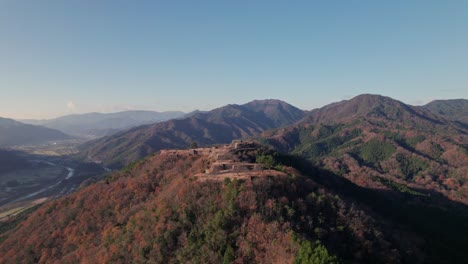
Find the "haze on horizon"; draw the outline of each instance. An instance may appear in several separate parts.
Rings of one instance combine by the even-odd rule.
[[[364,93],[382,94],[414,105],[423,104],[435,99],[468,98],[468,1],[363,1],[323,2],[229,1],[166,2],[146,1],[133,2],[123,1],[78,2],[56,1],[25,1],[0,1],[0,117],[19,118],[50,118],[73,113],[98,112],[113,112],[134,109],[164,111],[170,110],[191,111],[197,109],[206,110],[232,103],[245,103],[254,99],[277,98],[307,110]]]

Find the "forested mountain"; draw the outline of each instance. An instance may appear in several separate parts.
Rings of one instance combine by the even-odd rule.
[[[468,163],[467,130],[463,124],[451,121],[422,107],[410,106],[387,97],[372,95],[363,95],[305,113],[278,100],[255,101],[244,105],[230,105],[183,119],[140,127],[92,142],[85,146],[86,154],[117,166],[145,156],[144,160],[132,163],[119,172],[112,173],[105,179],[45,205],[30,213],[0,224],[0,263],[65,263],[69,262],[110,263],[352,263],[463,263],[466,259],[465,249],[468,242],[468,206],[467,187]],[[228,142],[232,139],[255,135],[271,148],[238,140],[230,145],[216,145],[209,148],[186,148],[193,142],[203,145]],[[180,147],[185,150],[160,150]]]
[[[62,131],[68,134],[83,137],[99,137],[113,134],[119,131],[146,124],[149,124],[166,121],[171,119],[183,117],[185,113],[176,111],[162,112],[134,110],[135,111],[126,111],[114,113],[93,113],[68,115],[52,119],[40,120],[22,120],[22,122],[28,123],[36,125],[40,125]]]
[[[329,105],[311,112],[309,116],[300,122],[288,127],[264,133],[263,140],[281,151],[301,156],[314,161],[317,166],[322,166],[352,181],[360,186],[381,189],[393,189],[421,196],[428,195],[426,191],[442,194],[448,198],[468,204],[468,140],[466,127],[458,123],[454,123],[421,107],[410,106],[387,97],[372,95],[362,95],[349,100]],[[420,192],[408,190],[408,187],[424,190]]]
[[[130,263],[289,263],[337,263],[341,262],[358,263],[421,263],[426,260],[431,260],[431,247],[423,251],[427,241],[402,227],[381,217],[358,201],[346,197],[316,181],[327,177],[312,169],[307,176],[293,167],[294,159],[259,146],[238,151],[230,158],[238,161],[239,166],[244,162],[256,162],[267,168],[280,172],[282,176],[260,176],[247,179],[204,180],[199,174],[207,169],[214,160],[207,150],[163,152],[132,165],[100,182],[41,207],[15,229],[6,232],[0,239],[0,262],[47,263],[53,262]]]
[[[453,99],[451,100],[436,100],[429,103],[423,106],[422,107],[436,114],[440,115],[449,120],[456,121],[464,124],[468,127],[468,100],[464,99]]]
[[[82,148],[82,156],[97,161],[101,161],[108,167],[118,168],[131,162],[142,158],[161,149],[182,148],[188,148],[194,142],[202,146],[221,143],[229,143],[234,139],[257,135],[266,130],[291,124],[304,117],[305,112],[284,102],[277,100],[258,100],[242,105],[228,105],[208,112],[196,113],[189,118],[171,120],[156,124],[138,127],[86,143]]]
[[[52,129],[40,126],[26,124],[10,119],[0,118],[0,147],[5,146],[21,145],[30,144],[37,144],[46,143],[50,141],[62,140],[71,138],[70,136],[63,133],[57,130]]]

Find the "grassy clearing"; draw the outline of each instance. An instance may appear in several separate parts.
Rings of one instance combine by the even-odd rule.
[[[1,208],[0,210],[0,221],[4,221],[10,217],[14,216],[37,205],[45,202],[48,198],[41,198],[31,201],[30,201],[19,203],[17,207],[2,209],[6,211],[3,211],[3,213]]]
[[[17,207],[12,209],[11,209],[7,211],[3,212],[0,213],[0,220],[9,216],[11,216],[15,215],[28,208],[29,207]]]

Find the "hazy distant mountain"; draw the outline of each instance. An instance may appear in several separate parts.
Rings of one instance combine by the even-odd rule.
[[[162,149],[171,148],[186,148],[193,142],[203,145],[229,142],[233,139],[256,135],[266,130],[294,123],[304,117],[304,111],[279,100],[260,100],[241,105],[228,105],[208,112],[196,113],[188,118],[172,120],[166,122],[138,127],[84,144],[82,155],[95,160],[103,161],[106,166],[118,167]]]
[[[463,126],[432,113],[424,108],[407,105],[391,98],[375,95],[362,95],[349,100],[335,103],[313,111],[302,121],[291,126],[264,133],[263,137],[266,142],[282,151],[302,156],[314,161],[316,165],[322,166],[364,187],[398,189],[403,192],[412,192],[407,188],[436,191],[452,199],[468,204],[468,195],[466,191],[468,179],[468,135],[468,130]]]
[[[462,123],[468,127],[468,99],[453,99],[451,100],[436,100],[429,103],[421,107],[429,110],[435,114],[443,116],[444,118]]]
[[[0,118],[0,146],[24,145],[25,144],[36,144],[45,143],[51,141],[68,139],[71,137],[62,132],[57,130],[35,125],[26,124],[10,119]]]
[[[165,121],[170,119],[183,117],[186,113],[175,111],[162,112],[148,111],[123,111],[125,112],[109,113],[97,113],[77,114],[69,115],[47,120],[20,120],[23,122],[32,124],[45,126],[50,128],[57,129],[71,135],[98,137],[113,134],[122,130],[141,125],[155,123]]]

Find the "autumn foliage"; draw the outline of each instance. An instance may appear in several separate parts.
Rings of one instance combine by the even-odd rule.
[[[352,199],[345,199],[295,170],[276,164],[277,168],[287,171],[289,176],[280,178],[260,177],[245,181],[232,180],[200,182],[192,176],[204,169],[207,162],[206,157],[189,155],[182,157],[155,155],[131,166],[73,194],[42,206],[15,229],[6,234],[7,238],[0,245],[0,263],[237,263],[309,263],[313,260],[325,260],[329,263],[349,262],[358,263],[395,263],[421,260],[420,242],[407,232],[392,226]]]

